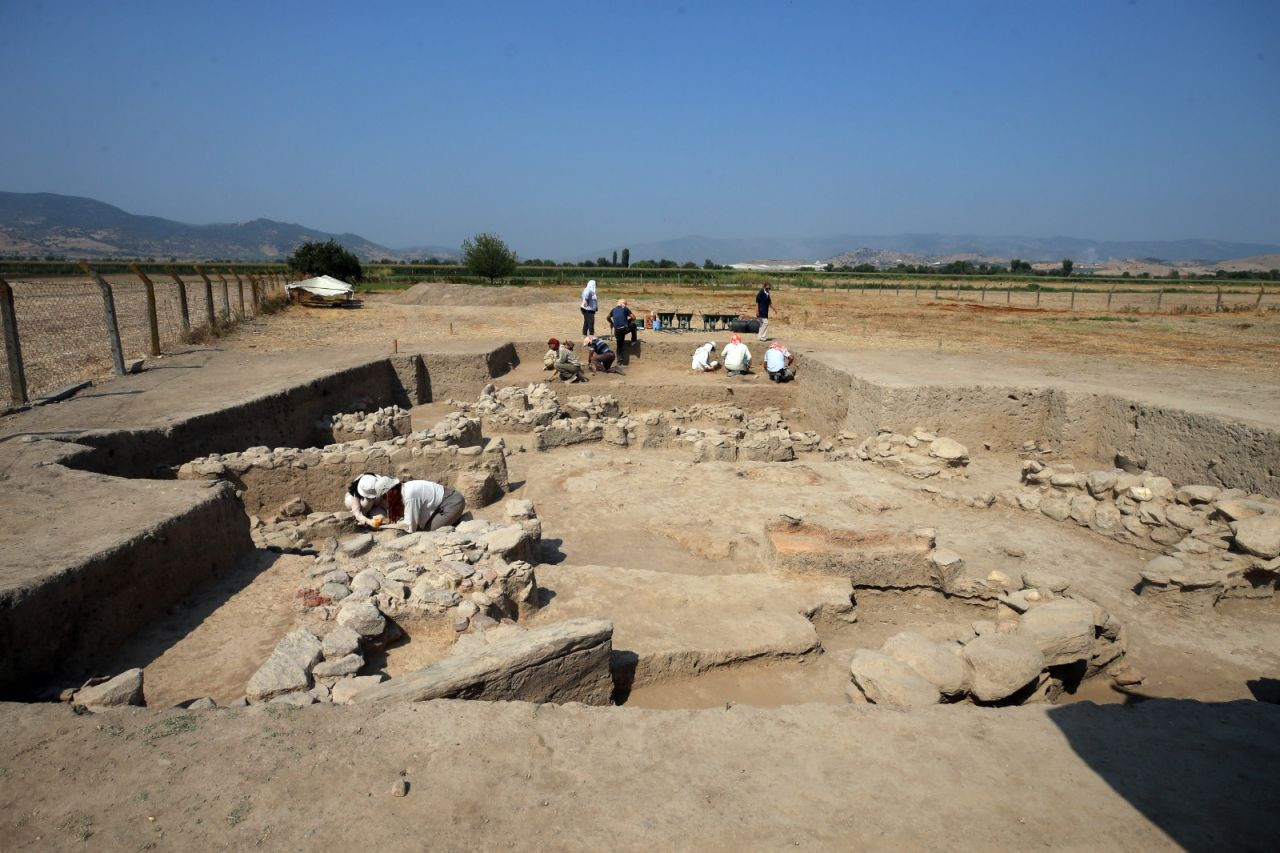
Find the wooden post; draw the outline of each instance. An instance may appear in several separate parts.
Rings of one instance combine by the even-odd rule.
[[[1163,286],[1159,288],[1157,293],[1156,312],[1160,312],[1162,304],[1162,299],[1164,290]]]
[[[180,326],[183,342],[190,342],[190,326],[189,309],[185,286],[184,282],[172,268],[166,268],[167,272],[175,282],[178,297]]]
[[[217,321],[214,306],[212,287],[212,283],[210,279],[203,271],[200,265],[193,264],[194,271],[203,279],[205,286],[205,300],[209,326],[211,330],[216,330],[217,326]]]
[[[1216,289],[1217,293],[1215,307],[1215,312],[1222,312],[1222,289],[1220,285]]]
[[[1074,311],[1076,298],[1077,286],[1073,285],[1071,293],[1070,310]]]
[[[87,262],[82,260],[80,264],[81,268],[95,280],[99,287],[103,302],[104,315],[109,341],[112,350],[113,370],[118,375],[124,375],[124,361],[113,297],[110,287],[106,280],[89,266]]]
[[[1265,285],[1260,284],[1257,296],[1255,302],[1255,310],[1258,310],[1260,307],[1264,292]]]
[[[1037,287],[1035,303],[1036,307],[1040,307],[1041,295],[1041,289]]]
[[[918,301],[918,283],[913,283],[912,289],[913,293],[913,302]]]
[[[232,271],[237,283],[239,312],[239,316],[242,321],[246,316],[246,311],[244,291],[243,281],[241,276],[237,271]]]
[[[161,352],[158,325],[157,309],[154,286],[152,282],[136,263],[131,263],[130,267],[145,286],[150,338],[149,355],[154,356],[159,356]]]
[[[2,324],[5,343],[5,356],[9,377],[11,399],[15,404],[24,405],[28,403],[27,389],[16,319],[12,288],[4,279],[0,277],[0,324]]]
[[[222,285],[222,297],[223,321],[227,323],[231,322],[231,307],[229,289],[229,282],[223,274],[215,271],[215,275],[219,278]]]
[[[1006,288],[1006,303],[1007,305],[1011,304],[1012,285],[1008,285]]]
[[[251,299],[254,310],[256,316],[258,312],[260,304],[260,291],[258,277],[255,275],[249,275],[250,286],[251,290]]]
[[[939,284],[935,279],[935,288],[934,297],[935,301],[939,299]]]

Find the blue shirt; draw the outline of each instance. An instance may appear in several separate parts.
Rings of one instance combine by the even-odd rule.
[[[761,318],[768,318],[771,299],[769,292],[762,287],[756,295],[757,309],[757,316]]]
[[[601,338],[595,338],[588,347],[599,355],[603,355],[612,352],[607,342]]]
[[[780,350],[771,347],[766,351],[765,360],[766,370],[771,373],[775,373],[783,370],[786,366],[786,355]]]
[[[634,315],[628,307],[619,305],[612,309],[609,315],[612,326],[616,329],[625,329],[630,325],[631,319]]]

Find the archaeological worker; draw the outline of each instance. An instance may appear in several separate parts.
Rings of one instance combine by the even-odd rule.
[[[380,485],[382,491],[388,490],[398,482],[394,478],[377,476],[371,473],[365,473],[353,480],[344,496],[344,503],[359,524],[377,528],[385,521],[387,511],[385,502],[378,497]],[[374,497],[365,497],[361,490],[361,486]]]
[[[364,475],[357,482],[357,492],[362,499],[382,500],[385,504],[389,521],[410,531],[431,530],[454,525],[459,521],[465,510],[465,498],[455,490],[434,482],[425,480],[412,480],[401,483],[393,478]]]
[[[595,335],[595,319],[598,308],[597,285],[596,280],[589,280],[582,292],[580,306],[583,317],[583,327],[582,334],[587,335]]]

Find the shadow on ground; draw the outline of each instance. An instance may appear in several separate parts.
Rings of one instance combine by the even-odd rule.
[[[1280,761],[1280,743],[1274,735],[1280,725],[1280,707],[1246,700],[1223,703],[1153,699],[1125,705],[1071,704],[1050,709],[1049,715],[1084,762],[1140,813],[1186,850],[1272,850],[1280,835],[1280,811],[1274,807],[1274,784]],[[1115,846],[1124,846],[1123,839],[1113,839]]]

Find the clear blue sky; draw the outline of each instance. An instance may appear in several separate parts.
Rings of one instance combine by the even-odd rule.
[[[557,256],[691,234],[731,237],[930,232],[1134,239],[1210,238],[1280,243],[1280,1],[922,2],[527,3],[57,2],[0,1],[0,59],[5,97],[0,145],[0,189],[88,195],[133,211],[200,223],[270,217],[337,232],[351,231],[388,246],[451,245],[480,230],[496,230],[523,256]]]

